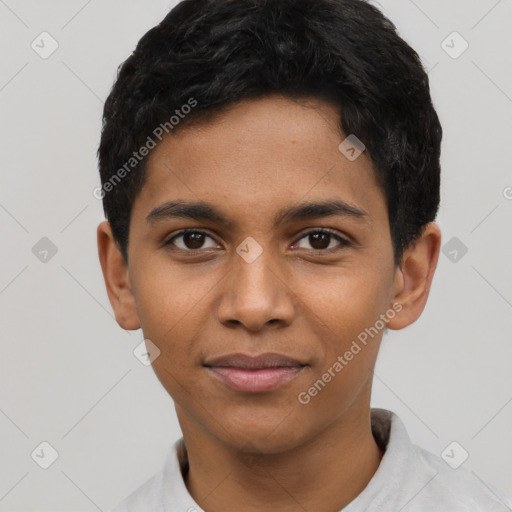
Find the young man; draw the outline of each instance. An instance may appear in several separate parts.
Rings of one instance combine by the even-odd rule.
[[[465,470],[454,470],[439,458],[412,444],[401,421],[393,412],[370,408],[373,371],[384,329],[402,329],[417,320],[425,307],[439,254],[441,234],[434,221],[439,205],[441,128],[430,98],[428,78],[416,53],[396,34],[395,28],[376,8],[361,0],[185,0],[140,40],[134,53],[123,64],[106,103],[99,155],[104,207],[108,221],[98,227],[99,254],[109,297],[119,325],[127,330],[142,329],[155,373],[174,401],[183,437],[175,443],[162,470],[129,496],[115,511],[295,512],[430,511],[508,511],[512,502]]]

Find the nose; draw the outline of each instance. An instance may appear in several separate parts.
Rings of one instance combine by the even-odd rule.
[[[231,271],[223,282],[222,294],[218,308],[218,317],[220,322],[230,327],[241,325],[251,331],[258,331],[272,325],[284,327],[291,324],[296,311],[294,294],[287,282],[285,271],[280,271],[281,266],[277,258],[272,255],[270,249],[265,249],[254,261],[248,262],[237,253],[234,253]]]

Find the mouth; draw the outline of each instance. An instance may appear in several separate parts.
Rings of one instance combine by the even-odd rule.
[[[203,365],[213,377],[217,378],[236,391],[253,393],[273,391],[283,386],[297,376],[307,365],[300,362],[295,359],[279,354],[264,354],[257,357],[247,356],[243,354],[233,354],[210,360]]]

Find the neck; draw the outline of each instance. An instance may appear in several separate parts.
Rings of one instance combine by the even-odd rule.
[[[287,451],[276,453],[241,452],[225,445],[182,417],[180,418],[186,448],[181,455],[188,460],[189,470],[183,477],[188,490],[193,499],[207,512],[233,512],[242,509],[247,512],[253,512],[272,509],[277,512],[290,512],[299,509],[329,512],[342,509],[361,493],[378,469],[383,453],[374,438],[371,430],[370,407],[363,410],[359,409],[348,411],[339,419],[308,441]]]

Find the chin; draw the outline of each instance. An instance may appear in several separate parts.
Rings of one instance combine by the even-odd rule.
[[[277,454],[294,448],[302,442],[304,442],[304,433],[297,429],[297,422],[289,422],[286,420],[281,423],[282,419],[278,421],[274,421],[254,423],[245,422],[243,423],[237,422],[236,425],[224,422],[220,432],[217,430],[217,436],[222,443],[234,450],[244,453],[254,453]]]

